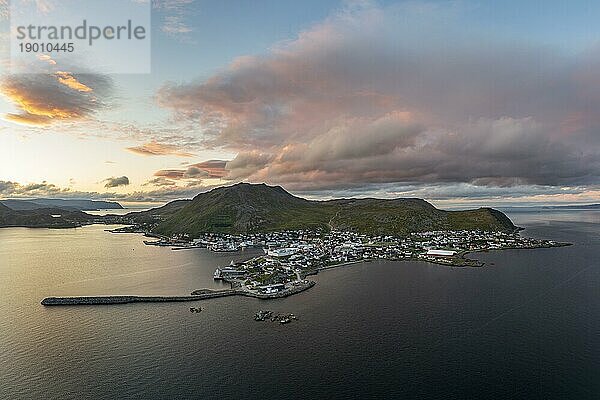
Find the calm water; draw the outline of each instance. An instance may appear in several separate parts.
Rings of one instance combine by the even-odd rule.
[[[105,233],[103,225],[70,230],[1,229],[0,236],[0,399],[106,399],[129,398],[165,399],[302,398],[535,399],[599,399],[600,391],[600,213],[593,212],[512,213],[515,223],[527,227],[527,235],[570,241],[576,244],[567,248],[503,251],[477,255],[488,264],[480,269],[455,269],[423,263],[375,262],[320,273],[315,288],[290,298],[271,301],[243,298],[224,298],[195,303],[143,304],[97,307],[43,308],[38,301],[50,295],[139,294],[183,294],[200,287],[219,287],[211,278],[215,267],[253,254],[218,255],[202,250],[173,251],[143,245],[139,235]],[[298,314],[301,320],[288,325],[252,321],[253,313],[262,308]],[[191,315],[189,305],[202,305],[204,312]]]
[[[97,215],[102,216],[110,214],[117,215],[124,215],[128,213],[135,212],[145,211],[149,209],[148,207],[127,207],[129,208],[117,209],[101,209],[97,210],[85,211],[87,213],[93,215]]]

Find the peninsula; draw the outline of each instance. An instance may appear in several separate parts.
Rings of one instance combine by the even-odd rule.
[[[151,210],[107,217],[112,221],[128,225],[110,232],[136,232],[155,239],[143,241],[146,245],[169,247],[176,251],[203,248],[216,252],[233,252],[249,247],[261,248],[265,253],[242,262],[221,266],[215,270],[213,279],[229,282],[232,289],[222,290],[201,289],[184,296],[124,296],[47,298],[41,302],[45,305],[91,305],[142,302],[190,301],[235,295],[267,299],[285,297],[305,290],[316,284],[307,277],[328,269],[371,260],[408,261],[422,261],[454,267],[481,267],[483,263],[467,257],[468,253],[507,249],[526,249],[563,246],[568,244],[523,237],[520,231],[504,213],[490,208],[462,211],[443,211],[420,199],[344,199],[324,201],[311,201],[294,196],[280,187],[241,183],[200,194],[191,200],[179,200]]]

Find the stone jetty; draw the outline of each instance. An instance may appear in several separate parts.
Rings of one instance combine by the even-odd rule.
[[[202,289],[192,292],[191,295],[173,296],[132,296],[126,295],[104,296],[87,296],[65,297],[46,297],[40,303],[45,306],[95,305],[110,305],[134,303],[150,303],[195,301],[228,296],[242,296],[263,299],[283,298],[303,291],[308,289],[315,285],[315,281],[311,281],[274,293],[266,294],[240,289],[228,289],[220,290]]]

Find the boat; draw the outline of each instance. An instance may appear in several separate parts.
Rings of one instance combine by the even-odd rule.
[[[214,280],[222,280],[223,278],[222,270],[220,268],[216,268],[216,269],[213,275]]]

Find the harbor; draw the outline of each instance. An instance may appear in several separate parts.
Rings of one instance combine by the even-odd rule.
[[[243,296],[267,300],[291,296],[311,288],[316,283],[306,278],[321,271],[373,260],[404,261],[423,261],[453,267],[481,267],[484,263],[465,257],[470,253],[483,252],[491,250],[542,248],[564,246],[569,244],[546,240],[542,240],[523,237],[518,233],[466,231],[433,231],[416,233],[403,237],[361,235],[353,232],[333,231],[328,233],[311,231],[288,231],[246,235],[209,234],[193,239],[180,235],[166,237],[144,232],[145,236],[154,237],[154,241],[144,240],[144,245],[166,247],[176,250],[196,249],[201,248],[217,253],[239,251],[249,247],[262,248],[264,254],[216,268],[212,279],[229,283],[230,289],[198,289],[187,295],[163,296],[140,296],[128,295],[61,297],[47,297],[40,303],[45,306],[88,305],[109,305],[139,303],[182,302],[197,301],[229,296]],[[121,233],[125,230],[112,230]]]

